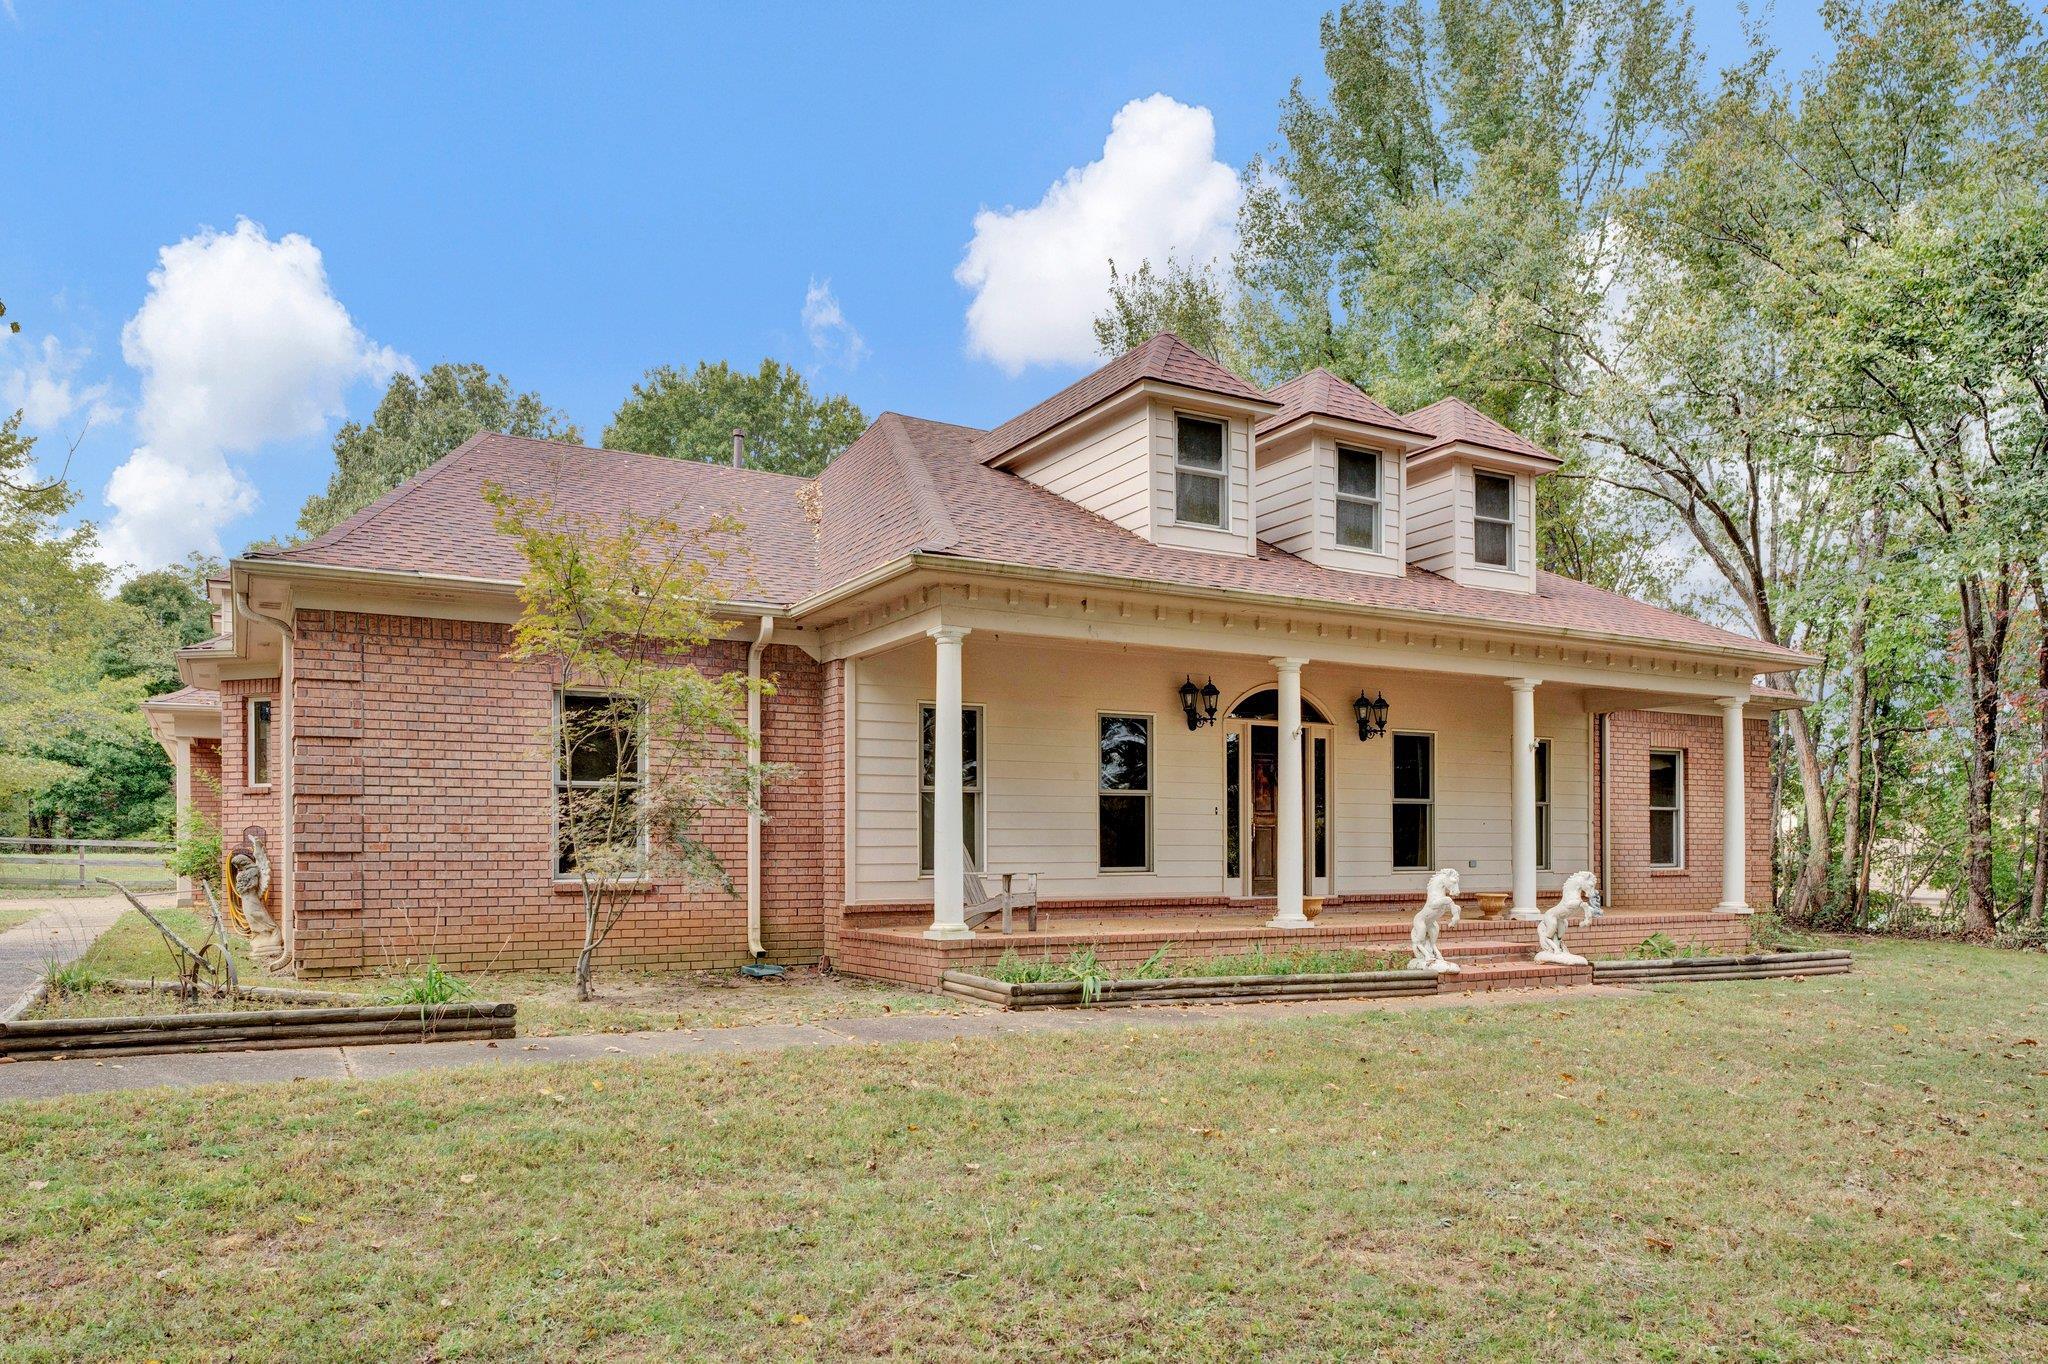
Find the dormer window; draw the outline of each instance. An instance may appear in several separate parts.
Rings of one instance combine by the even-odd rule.
[[[1372,452],[1338,447],[1337,455],[1336,540],[1340,547],[1378,552],[1382,549],[1382,506],[1379,456]]]
[[[1226,498],[1225,423],[1181,414],[1177,416],[1175,520],[1181,524],[1221,529],[1226,527]]]
[[[1514,480],[1510,477],[1483,471],[1474,471],[1474,559],[1479,565],[1509,569],[1513,568]]]

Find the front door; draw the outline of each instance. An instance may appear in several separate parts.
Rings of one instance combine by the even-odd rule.
[[[1230,720],[1225,734],[1226,822],[1226,877],[1237,894],[1255,897],[1271,896],[1277,891],[1278,725],[1259,720]],[[1304,820],[1304,883],[1307,895],[1320,896],[1328,894],[1329,874],[1328,834],[1330,726],[1304,724],[1303,752]]]

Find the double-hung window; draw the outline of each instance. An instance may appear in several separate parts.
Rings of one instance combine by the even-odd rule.
[[[1337,452],[1336,541],[1342,547],[1379,552],[1382,547],[1382,523],[1381,464],[1377,453],[1340,447]]]
[[[963,840],[965,852],[974,870],[983,868],[981,804],[982,786],[980,778],[982,715],[980,707],[963,707],[961,715],[962,739]],[[936,706],[927,704],[920,706],[920,872],[931,874],[935,866],[936,754]]]
[[[642,740],[645,723],[644,705],[634,698],[602,693],[569,691],[561,694],[554,776],[556,803],[556,875],[569,878],[585,868],[602,875],[638,872],[648,850],[648,833],[642,791],[645,773]]]
[[[1536,866],[1540,869],[1550,869],[1552,865],[1552,831],[1550,786],[1551,768],[1551,740],[1538,739],[1534,755],[1535,794]]]
[[[247,701],[245,737],[247,757],[245,785],[250,788],[267,788],[271,783],[271,747],[273,702],[270,698],[252,697]]]
[[[1513,557],[1515,481],[1512,477],[1483,471],[1474,471],[1474,558],[1479,565],[1513,569]]]
[[[1098,819],[1099,869],[1105,871],[1150,871],[1152,864],[1151,825],[1150,718],[1134,716],[1103,715],[1098,718]]]
[[[1226,425],[1221,421],[1178,414],[1175,461],[1175,519],[1178,523],[1222,529],[1227,527],[1227,506]]]
[[[1648,780],[1648,802],[1650,830],[1650,865],[1657,868],[1676,868],[1684,866],[1684,754],[1682,750],[1651,750],[1649,754]]]
[[[1429,870],[1433,859],[1433,735],[1397,733],[1392,736],[1392,866],[1397,870]]]

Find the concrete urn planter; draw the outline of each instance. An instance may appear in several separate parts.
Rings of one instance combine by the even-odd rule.
[[[1480,917],[1484,919],[1499,918],[1507,912],[1510,898],[1509,893],[1495,892],[1482,892],[1477,894],[1478,912]]]

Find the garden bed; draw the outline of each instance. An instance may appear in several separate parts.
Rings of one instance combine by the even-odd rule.
[[[941,990],[954,996],[1008,1009],[1240,1002],[1260,1000],[1346,998],[1437,993],[1439,977],[1428,971],[1393,970],[1361,972],[1152,977],[1135,979],[1009,981],[962,971],[946,971]]]
[[[1840,949],[1723,956],[1677,957],[1647,960],[1610,960],[1592,962],[1594,982],[1611,984],[1645,984],[1690,981],[1765,979],[1849,973],[1852,963],[1851,953]]]
[[[174,1009],[120,1013],[33,1017],[0,1023],[0,1061],[190,1052],[250,1050],[511,1038],[515,1030],[515,1005],[509,1002],[461,1001],[436,1004],[336,1004],[347,996],[264,988],[231,998],[181,999],[138,982],[122,982],[127,988],[95,991],[94,1000],[171,1002]]]

